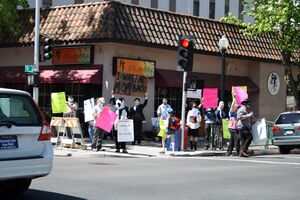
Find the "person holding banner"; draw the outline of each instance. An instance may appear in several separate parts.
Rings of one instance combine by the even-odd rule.
[[[93,110],[94,124],[95,130],[94,128],[94,133],[92,145],[92,149],[95,148],[96,148],[97,151],[105,151],[102,148],[103,137],[105,132],[100,128],[96,126],[95,127],[96,121],[100,115],[100,114],[102,111],[105,103],[105,99],[102,97],[100,97],[97,101],[97,103]]]
[[[196,102],[192,102],[192,109],[188,111],[187,117],[187,121],[186,124],[188,127],[188,135],[190,138],[190,149],[193,150],[197,150],[197,144],[199,132],[200,125],[201,119],[201,114],[198,107],[197,106]]]
[[[141,145],[142,133],[142,123],[145,119],[143,112],[144,107],[147,105],[148,100],[147,93],[145,93],[145,99],[143,104],[141,104],[141,100],[139,98],[135,98],[134,103],[135,104],[132,108],[131,106],[130,112],[134,123],[134,140],[132,143],[133,145],[138,144],[136,145]]]
[[[217,140],[219,148],[219,149],[223,149],[223,136],[222,132],[223,134],[222,127],[222,119],[225,119],[226,117],[226,113],[224,111],[224,102],[222,101],[220,101],[218,107],[215,112],[216,120],[216,132],[218,135],[217,134],[218,142]]]
[[[230,139],[229,144],[226,155],[228,156],[232,155],[233,148],[235,148],[237,155],[239,155],[240,147],[240,143],[237,126],[237,120],[238,122],[237,116],[237,112],[238,106],[235,101],[235,98],[232,102],[231,107],[229,113],[229,122],[228,127],[230,134]]]
[[[253,111],[252,113],[251,108],[250,101],[247,99],[241,102],[242,106],[238,109],[237,114],[238,121],[237,123],[237,127],[239,131],[240,135],[241,147],[239,154],[240,157],[247,157],[251,156],[247,153],[248,148],[251,143],[253,139],[253,137],[251,131],[252,122],[253,116]]]

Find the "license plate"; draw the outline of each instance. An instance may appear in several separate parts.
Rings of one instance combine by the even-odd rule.
[[[287,130],[286,132],[285,130],[285,135],[292,135],[294,132],[291,130]]]
[[[17,136],[13,135],[8,135],[10,136],[0,136],[0,150],[10,149],[14,149],[18,148],[18,145]]]

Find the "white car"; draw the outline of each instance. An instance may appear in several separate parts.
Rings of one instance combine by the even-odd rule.
[[[29,188],[32,179],[45,176],[49,174],[52,168],[53,158],[53,149],[50,141],[51,137],[51,131],[49,126],[42,113],[30,95],[30,94],[24,91],[10,89],[0,88],[0,193],[11,194],[18,194],[24,192]]]

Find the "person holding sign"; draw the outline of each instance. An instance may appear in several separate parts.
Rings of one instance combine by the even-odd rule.
[[[232,155],[233,148],[235,148],[236,151],[239,156],[240,147],[240,143],[237,126],[237,111],[238,105],[236,104],[235,99],[233,99],[229,113],[229,122],[228,127],[230,134],[230,139],[229,144],[226,155],[228,156]]]
[[[241,102],[242,106],[238,109],[237,114],[238,121],[237,124],[238,129],[240,134],[241,148],[239,154],[240,157],[247,157],[251,156],[247,153],[248,148],[251,143],[253,139],[253,137],[251,131],[252,122],[253,116],[253,111],[252,113],[251,108],[250,101],[247,99]]]
[[[190,138],[190,149],[193,150],[197,150],[197,144],[199,132],[200,125],[201,119],[201,114],[198,107],[197,106],[196,102],[192,102],[192,109],[188,111],[187,117],[187,121],[186,124],[188,127],[188,134]]]
[[[210,145],[211,135],[211,131],[213,126],[215,122],[215,118],[214,109],[210,108],[205,108],[207,109],[203,109],[205,116],[205,131],[206,135],[205,140],[205,150],[208,150]]]
[[[171,139],[171,149],[173,153],[175,149],[175,136],[176,132],[180,130],[180,120],[176,117],[173,114],[173,109],[171,108],[169,108],[165,111],[167,111],[168,115],[166,119],[167,123],[166,121],[167,124],[163,124],[167,127],[167,130],[165,134],[163,135],[162,140],[162,152],[159,153],[165,153],[165,145],[167,137],[170,137]]]
[[[96,148],[97,151],[101,151],[100,150],[104,151],[104,149],[102,149],[102,143],[104,134],[104,130],[96,126],[95,127],[96,121],[100,115],[100,114],[102,111],[105,103],[105,99],[102,97],[97,100],[97,103],[93,110],[94,124],[95,129],[94,130],[93,142],[91,147],[94,148]]]
[[[141,102],[139,98],[135,98],[134,103],[135,104],[132,108],[131,106],[130,112],[134,123],[134,142],[132,142],[133,145],[138,144],[136,145],[141,145],[142,133],[142,123],[145,119],[143,112],[144,107],[146,106],[148,101],[147,94],[146,92],[145,94],[145,100],[143,104],[141,104]]]
[[[77,115],[78,105],[75,101],[74,103],[74,99],[71,95],[70,97],[69,95],[68,100],[66,103],[67,107],[67,111],[65,112],[63,116],[66,117],[71,117],[76,118]]]
[[[222,127],[222,119],[225,119],[226,117],[226,113],[224,111],[224,102],[222,101],[220,101],[218,107],[215,112],[216,120],[216,130],[217,128],[216,132],[218,135],[218,142],[217,140],[219,148],[220,149],[224,148],[223,147],[223,136],[222,132],[223,134]]]

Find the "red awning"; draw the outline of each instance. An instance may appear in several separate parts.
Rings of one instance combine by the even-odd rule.
[[[183,72],[171,70],[160,69],[156,69],[155,78],[155,86],[158,87],[165,87],[182,88],[182,82]],[[247,86],[249,92],[259,92],[259,87],[254,83],[247,77],[237,76],[226,76],[225,81],[225,90],[230,91],[231,91],[232,86]],[[204,82],[204,87],[209,88],[214,88],[212,87],[218,88],[220,85],[220,75],[216,74],[199,73],[191,72],[187,74],[189,75],[187,76],[192,76],[197,79],[199,80],[203,80]]]
[[[40,71],[40,79],[41,83],[83,83],[102,84],[102,80],[103,72],[102,67],[98,68],[92,67],[93,68],[75,69],[43,69],[43,66]],[[27,77],[25,72],[24,71],[24,67],[1,67],[0,70],[3,75],[0,80],[1,83],[26,83],[27,81]]]

